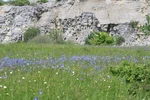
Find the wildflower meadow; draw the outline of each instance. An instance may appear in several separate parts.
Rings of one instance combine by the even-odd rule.
[[[146,65],[149,69],[150,55],[150,47],[146,46],[140,47],[130,47],[108,46],[89,46],[73,45],[43,44],[39,44],[17,43],[12,44],[1,44],[0,47],[0,100],[150,100],[150,83],[142,84],[143,81],[150,80],[150,78],[141,79],[137,88],[131,87],[131,86],[133,82],[127,83],[125,77],[118,74],[114,75],[110,70],[110,68],[118,67],[124,62],[133,63],[137,66],[142,66]],[[131,88],[135,90],[130,93]],[[148,68],[145,73],[150,71]],[[129,78],[134,78],[132,77],[129,74]],[[145,89],[142,88],[143,84]],[[133,70],[129,70],[130,73]],[[145,75],[144,73],[139,75]]]

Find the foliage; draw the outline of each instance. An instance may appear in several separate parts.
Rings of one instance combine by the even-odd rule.
[[[0,6],[1,6],[8,3],[7,1],[0,0]]]
[[[4,4],[3,1],[4,0],[0,0],[0,6]]]
[[[10,3],[16,6],[19,6],[30,5],[30,4],[29,0],[14,0],[10,1]]]
[[[124,41],[125,43],[125,38],[121,36],[116,36],[115,39],[115,44],[117,45],[121,45]]]
[[[149,92],[137,91],[141,93],[134,96],[128,94],[128,88],[127,88],[130,83],[126,84],[126,81],[121,77],[117,77],[111,74],[107,69],[111,66],[118,66],[119,63],[125,59],[133,63],[135,59],[141,64],[148,62],[150,62],[150,51],[149,53],[150,48],[149,46],[141,47],[121,47],[99,46],[72,45],[44,44],[16,43],[14,44],[0,44],[0,89],[0,100],[23,100],[37,100],[34,98],[38,98],[40,100],[59,100],[57,99],[66,100],[126,100],[148,100],[150,97]],[[140,50],[140,53],[135,51]],[[136,85],[131,88],[137,87]]]
[[[26,42],[31,39],[40,34],[40,30],[34,27],[29,27],[31,28],[28,28],[24,34],[24,42]]]
[[[126,61],[124,62],[118,67],[112,67],[110,68],[110,72],[114,75],[123,77],[125,78],[125,82],[127,83],[129,87],[128,88],[129,94],[136,95],[140,88],[140,91],[146,92],[150,92],[150,84],[149,86],[150,82],[150,64],[142,65],[137,65],[134,63],[130,63]]]
[[[137,21],[132,21],[128,24],[134,28],[134,29],[138,27],[138,23],[140,22]]]
[[[53,43],[62,44],[64,44],[64,42],[61,30],[53,29],[52,30],[49,34],[49,37],[52,39]]]
[[[112,44],[114,42],[114,38],[110,36],[109,35],[107,32],[99,32],[95,31],[93,32],[89,35],[85,41],[85,44],[93,45],[97,45],[108,44]]]
[[[145,35],[150,35],[150,16],[148,15],[146,16],[147,22],[145,25],[141,26],[141,29],[144,34],[145,32]]]
[[[38,2],[44,3],[48,2],[48,0],[38,0]]]

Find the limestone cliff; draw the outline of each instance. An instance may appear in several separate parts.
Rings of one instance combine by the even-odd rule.
[[[53,28],[57,28],[62,29],[64,38],[66,40],[71,40],[75,42],[80,44],[84,44],[84,42],[85,38],[89,35],[91,31],[95,30],[102,31],[107,31],[111,33],[109,34],[113,36],[117,35],[121,35],[125,37],[126,41],[124,45],[150,45],[150,41],[149,37],[142,36],[141,35],[139,39],[139,31],[134,29],[133,28],[129,23],[133,21],[138,21],[139,25],[143,25],[146,21],[146,17],[150,12],[150,8],[147,3],[143,0],[137,0],[139,1],[133,0],[62,0],[61,2],[57,2],[57,3],[53,0],[49,0],[49,2],[47,3],[41,4],[37,4],[33,6],[21,6],[23,7],[15,6],[7,6],[9,5],[0,6],[0,43],[17,42],[15,41],[22,40],[22,39],[24,31],[29,27],[32,26],[38,27],[41,31],[41,34],[49,33]]]

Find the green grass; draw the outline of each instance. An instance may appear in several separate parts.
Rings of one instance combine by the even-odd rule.
[[[21,43],[19,44],[10,44],[0,45],[0,66],[2,66],[3,59],[7,57],[7,58],[12,59],[25,59],[29,60],[34,61],[38,60],[43,61],[41,65],[27,63],[22,66],[18,64],[9,66],[6,63],[3,68],[0,69],[0,100],[33,100],[37,97],[40,100],[143,100],[141,99],[149,100],[150,97],[148,93],[143,93],[139,91],[137,95],[133,96],[128,94],[127,84],[125,83],[123,78],[112,76],[107,69],[111,66],[116,66],[120,64],[119,60],[118,62],[113,60],[108,58],[113,57],[126,57],[125,60],[129,57],[138,61],[137,63],[143,64],[149,62],[150,59],[142,60],[150,54],[150,47],[120,47],[98,46],[92,46],[70,45],[66,45],[32,44],[27,44]],[[101,58],[97,59],[96,64],[90,62],[92,58],[88,60],[91,56],[105,57],[107,58],[103,62]],[[84,57],[80,60],[76,60],[71,62],[69,59],[74,56],[80,57]],[[50,64],[45,61],[53,60],[52,62],[59,61],[55,64]],[[64,57],[68,60],[61,60],[62,56],[66,56]],[[64,67],[60,67],[63,63]],[[99,70],[97,66],[100,66],[100,70]],[[88,58],[86,61],[86,57]]]

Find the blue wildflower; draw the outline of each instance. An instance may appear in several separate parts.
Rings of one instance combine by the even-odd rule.
[[[35,97],[34,100],[38,100],[38,97]]]

